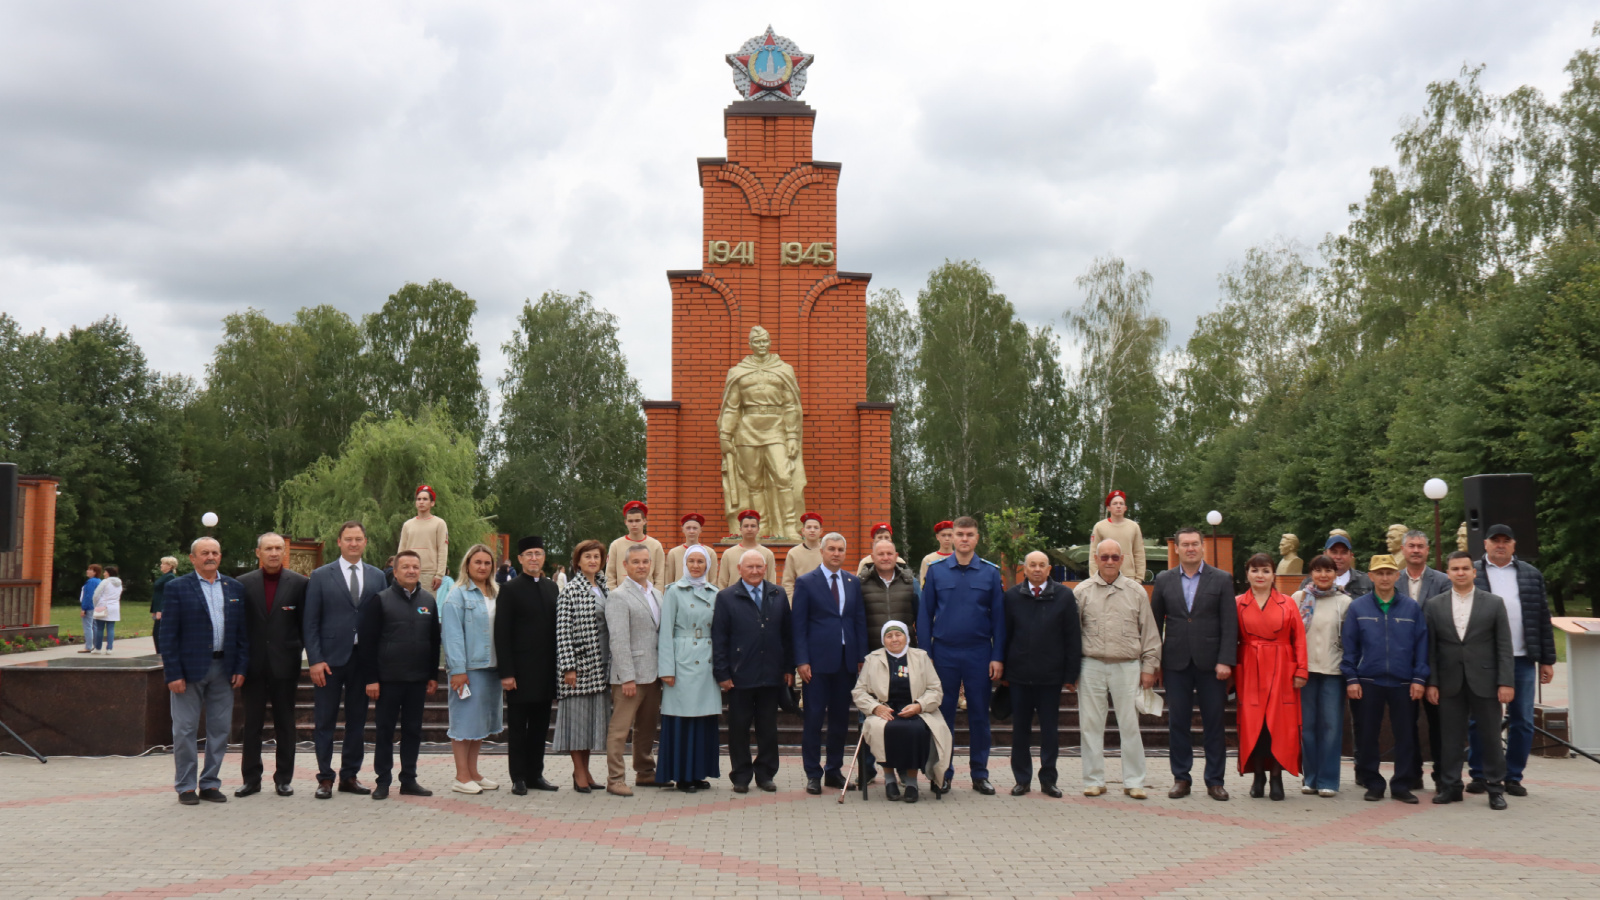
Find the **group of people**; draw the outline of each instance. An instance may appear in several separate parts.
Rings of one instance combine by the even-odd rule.
[[[1348,538],[1335,534],[1293,598],[1275,591],[1272,560],[1260,553],[1247,563],[1249,590],[1235,597],[1230,574],[1205,564],[1200,532],[1183,528],[1175,537],[1179,562],[1145,591],[1122,543],[1143,547],[1136,525],[1119,518],[1092,545],[1093,572],[1073,588],[1052,580],[1046,554],[1028,554],[1018,584],[1006,590],[998,567],[977,556],[978,524],[968,516],[937,524],[940,549],[920,562],[920,576],[900,557],[887,522],[874,526],[869,555],[850,571],[846,539],[809,512],[779,580],[774,553],[759,543],[760,513],[739,514],[740,542],[720,554],[702,542],[703,516],[682,516],[684,542],[668,551],[645,532],[648,508],[635,500],[623,508],[627,533],[607,546],[589,539],[574,546],[564,586],[547,576],[544,541],[529,535],[515,546],[520,575],[503,581],[493,549],[475,543],[448,575],[447,529],[431,512],[436,496],[422,485],[389,575],[365,562],[367,531],[355,520],[338,530],[339,558],[304,577],[285,567],[286,541],[268,532],[257,541],[258,568],[236,580],[219,574],[220,547],[207,537],[190,548],[195,571],[169,583],[160,640],[172,700],[177,789],[181,802],[224,801],[219,776],[235,687],[246,705],[241,798],[262,790],[261,738],[270,706],[276,738],[275,792],[293,794],[294,691],[303,654],[315,689],[316,794],[389,795],[398,726],[401,794],[429,794],[416,778],[424,702],[438,687],[438,659],[443,652],[455,777],[450,790],[471,794],[500,788],[479,767],[482,740],[505,733],[512,793],[558,790],[544,776],[545,739],[555,704],[552,752],[572,755],[574,791],[593,793],[592,753],[606,754],[605,792],[626,797],[638,786],[669,786],[692,794],[722,775],[718,723],[726,703],[728,776],[736,793],[777,790],[777,713],[803,694],[802,764],[808,793],[845,788],[845,751],[853,726],[859,734],[857,789],[867,789],[881,773],[888,798],[916,802],[921,775],[937,797],[950,789],[956,697],[965,697],[973,790],[990,796],[991,702],[1002,687],[1013,710],[1012,795],[1032,790],[1036,732],[1039,788],[1059,798],[1059,709],[1063,690],[1078,693],[1085,796],[1105,794],[1104,734],[1109,710],[1117,711],[1124,794],[1147,798],[1138,712],[1155,686],[1164,683],[1170,723],[1173,800],[1190,794],[1194,754],[1189,726],[1197,704],[1203,721],[1206,791],[1226,801],[1224,709],[1230,687],[1238,696],[1239,772],[1254,774],[1251,796],[1284,799],[1283,773],[1303,777],[1303,792],[1331,796],[1338,791],[1344,700],[1350,699],[1357,735],[1357,777],[1368,796],[1414,802],[1421,783],[1417,707],[1428,709],[1438,803],[1485,791],[1496,809],[1518,794],[1531,740],[1532,677],[1549,681],[1554,652],[1541,575],[1514,556],[1515,538],[1504,525],[1492,528],[1483,563],[1452,553],[1447,575],[1426,566],[1426,536],[1407,534],[1405,570],[1384,554],[1357,573]],[[376,702],[375,785],[360,783],[364,743],[347,739],[334,769],[335,733],[360,734]],[[1395,736],[1395,774],[1386,781],[1378,770],[1378,734],[1386,716]],[[1508,753],[1498,739],[1501,703],[1512,708]],[[202,710],[208,723],[204,768],[198,768],[196,737]]]

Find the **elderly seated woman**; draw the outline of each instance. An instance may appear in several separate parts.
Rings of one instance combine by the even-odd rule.
[[[881,629],[883,647],[867,655],[852,693],[854,704],[866,717],[862,727],[873,752],[884,767],[886,798],[892,800],[918,801],[917,771],[927,771],[932,790],[940,800],[949,787],[940,781],[951,757],[952,735],[938,709],[943,697],[942,687],[927,652],[909,647],[908,627],[900,621],[888,621]]]

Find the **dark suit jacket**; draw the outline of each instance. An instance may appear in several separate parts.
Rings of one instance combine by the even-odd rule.
[[[303,648],[302,628],[307,577],[286,567],[281,571],[273,609],[270,616],[267,611],[263,572],[259,568],[243,574],[238,580],[245,592],[250,641],[250,677],[299,678]]]
[[[1442,572],[1429,566],[1424,571],[1419,595],[1411,598],[1422,603],[1441,593],[1449,593],[1452,589],[1448,576]],[[1408,574],[1403,567],[1396,582],[1396,589],[1401,592],[1410,595]]]
[[[741,581],[718,592],[714,605],[712,631],[713,659],[713,676],[719,682],[731,680],[735,689],[778,686],[783,684],[782,676],[794,670],[792,623],[790,605],[783,588],[770,582],[763,582],[761,608],[757,608],[750,598],[747,586]]]
[[[1073,591],[1064,585],[1047,579],[1037,600],[1033,597],[1031,585],[1024,578],[1005,593],[1006,643],[1003,674],[1008,682],[1024,685],[1058,685],[1078,682],[1082,659],[1081,625],[1077,602]]]
[[[501,585],[496,602],[494,629],[494,639],[500,678],[516,678],[517,690],[505,694],[508,703],[550,703],[556,694],[558,673],[556,664],[558,591],[553,579],[544,576],[536,581],[525,573]]]
[[[1374,587],[1369,577],[1364,573],[1352,568],[1350,572],[1350,578],[1344,587],[1340,589],[1353,599],[1358,598],[1374,591]],[[1311,585],[1311,578],[1308,572],[1300,586],[1300,590],[1304,590]],[[1403,572],[1402,577],[1397,584],[1397,589],[1401,594],[1405,593]],[[1412,598],[1420,603],[1423,598]]]
[[[352,605],[348,584],[344,578],[340,559],[313,570],[307,586],[303,625],[304,645],[309,664],[326,663],[331,666],[343,666],[350,662],[360,621],[360,609],[388,586],[383,570],[369,564],[362,563],[362,585],[360,602]]]
[[[198,574],[190,572],[167,585],[161,627],[161,653],[167,682],[182,680],[192,682],[202,680],[209,671],[213,658],[214,635],[212,622]],[[221,645],[229,675],[247,675],[249,663],[249,639],[244,604],[244,589],[237,580],[219,574],[224,600],[224,633]]]
[[[1211,669],[1218,665],[1236,666],[1238,637],[1237,609],[1230,575],[1203,562],[1192,611],[1187,608],[1184,598],[1181,567],[1161,571],[1155,578],[1151,601],[1157,627],[1163,632],[1162,664],[1164,668],[1185,669],[1192,665],[1202,669]]]
[[[1498,686],[1514,687],[1514,661],[1508,616],[1502,599],[1481,589],[1475,589],[1464,642],[1457,634],[1453,616],[1452,592],[1448,590],[1428,599],[1423,608],[1428,630],[1429,658],[1429,685],[1438,687],[1443,697],[1458,696],[1464,688],[1479,698],[1495,698]]]
[[[793,611],[794,660],[797,666],[810,665],[814,674],[831,674],[843,671],[853,677],[867,652],[865,608],[862,597],[859,577],[845,570],[840,571],[844,607],[843,616],[831,591],[827,568],[820,566],[795,581]],[[838,651],[842,632],[844,639],[843,669]]]

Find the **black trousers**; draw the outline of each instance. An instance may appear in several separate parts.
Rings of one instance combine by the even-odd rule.
[[[1011,752],[1011,766],[1016,783],[1026,785],[1031,783],[1033,766],[1031,756],[1033,742],[1034,718],[1037,717],[1040,736],[1039,781],[1042,786],[1056,785],[1058,779],[1057,762],[1059,755],[1059,726],[1062,685],[1026,685],[1013,682],[1010,686],[1013,709],[1013,740]]]
[[[802,765],[808,778],[822,778],[827,771],[839,772],[843,765],[843,749],[848,736],[850,712],[853,708],[851,693],[857,679],[856,669],[845,660],[845,647],[841,644],[838,651],[840,663],[837,671],[827,674],[813,673],[812,680],[804,685],[804,725],[801,744]],[[824,727],[826,727],[826,757],[824,762]],[[819,650],[818,655],[829,651]]]
[[[530,784],[543,777],[546,745],[552,708],[551,701],[516,702],[512,691],[512,702],[507,704],[508,744],[508,766],[511,780]]]
[[[1357,702],[1355,773],[1356,783],[1381,793],[1386,785],[1379,768],[1381,727],[1387,712],[1394,741],[1394,774],[1387,786],[1392,790],[1414,790],[1421,786],[1412,780],[1421,769],[1415,758],[1417,753],[1416,701],[1410,699],[1410,683],[1393,686],[1380,686],[1370,681],[1361,681],[1363,697]]]
[[[392,783],[392,768],[394,733],[397,720],[400,728],[400,779],[402,784],[416,783],[417,777],[417,765],[421,742],[424,708],[426,697],[426,682],[381,682],[379,698],[376,703],[376,731],[373,761],[377,784],[388,785]]]
[[[1192,770],[1194,755],[1191,731],[1193,710],[1197,702],[1200,709],[1203,726],[1205,759],[1204,782],[1208,787],[1224,785],[1227,754],[1224,714],[1228,683],[1215,678],[1215,667],[1203,668],[1192,664],[1184,669],[1167,668],[1162,671],[1169,711],[1169,758],[1171,771],[1175,780],[1192,782]]]
[[[318,767],[318,781],[332,781],[337,777],[332,767],[333,742],[341,701],[345,710],[345,738],[342,743],[341,763],[337,779],[352,779],[357,776],[364,756],[364,734],[369,708],[368,698],[352,663],[330,668],[323,687],[314,688],[314,744]]]
[[[1427,723],[1428,739],[1427,744],[1430,754],[1431,770],[1435,783],[1439,779],[1442,755],[1441,730],[1439,707],[1424,700],[1420,702],[1424,715],[1417,718],[1417,726],[1420,732],[1424,719]],[[1423,784],[1423,764],[1420,751],[1421,741],[1419,736],[1417,743],[1416,761],[1410,774],[1412,780],[1419,789]]]
[[[296,745],[295,700],[298,678],[277,678],[267,674],[247,676],[240,692],[244,708],[242,739],[241,775],[245,782],[259,781],[263,775],[262,742],[267,706],[271,705],[276,753],[274,783],[288,785],[293,780]]]
[[[730,764],[730,781],[737,786],[748,786],[753,778],[759,783],[773,780],[779,769],[777,722],[778,704],[783,687],[779,685],[753,688],[733,688],[728,691],[728,752]],[[751,762],[750,732],[753,721],[758,755]]]
[[[1503,709],[1497,697],[1477,697],[1464,687],[1455,697],[1440,697],[1440,705],[1424,704],[1435,710],[1441,725],[1439,732],[1442,745],[1442,758],[1437,767],[1439,791],[1462,788],[1462,767],[1465,760],[1469,719],[1476,727],[1478,745],[1484,749],[1484,778],[1491,792],[1502,792],[1507,770],[1505,747],[1500,734],[1500,725]]]

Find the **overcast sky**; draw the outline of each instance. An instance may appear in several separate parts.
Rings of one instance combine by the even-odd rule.
[[[670,294],[663,270],[699,266],[700,204],[694,157],[724,155],[721,109],[736,98],[724,56],[770,24],[816,58],[803,99],[817,110],[814,156],[844,163],[839,198],[839,266],[911,296],[944,258],[979,259],[1028,321],[1048,324],[1082,299],[1072,282],[1096,255],[1115,253],[1154,274],[1154,299],[1180,341],[1216,299],[1216,275],[1249,247],[1280,235],[1314,247],[1365,193],[1370,167],[1393,162],[1392,136],[1422,106],[1426,84],[1482,62],[1491,91],[1528,83],[1558,94],[1570,53],[1591,43],[1592,2],[1448,2],[904,3],[815,1],[760,9],[748,3],[61,2],[0,1],[0,307],[31,329],[60,330],[113,314],[125,321],[158,369],[202,376],[225,314],[251,305],[282,321],[303,305],[329,303],[359,317],[405,282],[445,278],[477,299],[485,381],[492,389],[502,370],[500,347],[522,302],[547,290],[586,291],[621,318],[626,361],[650,399],[670,392]]]

